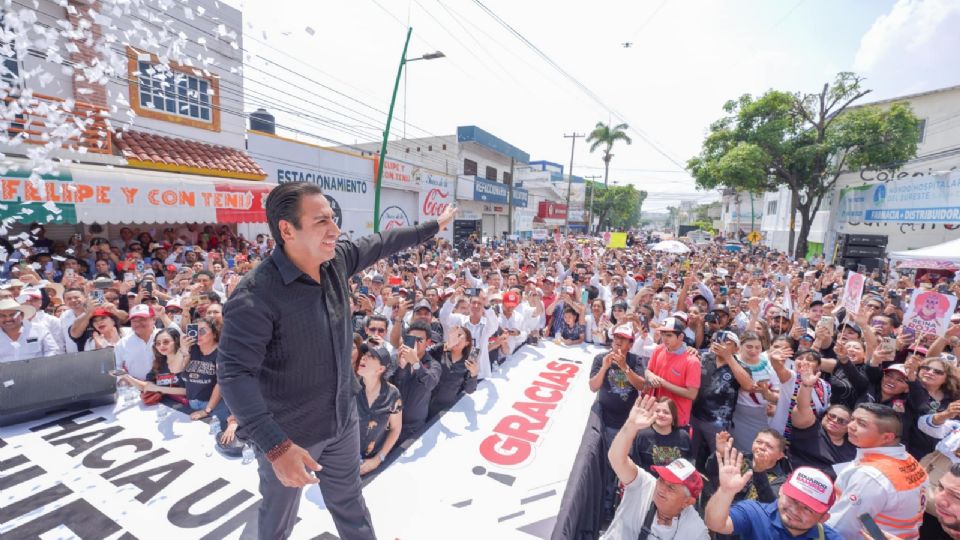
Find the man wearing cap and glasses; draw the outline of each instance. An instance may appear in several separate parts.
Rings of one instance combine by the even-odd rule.
[[[840,540],[844,538],[830,527],[823,524],[830,516],[829,512],[837,496],[832,480],[824,472],[808,467],[797,468],[782,486],[777,500],[766,504],[751,500],[744,500],[731,505],[735,497],[746,486],[754,472],[743,468],[743,456],[730,444],[717,451],[719,467],[719,489],[710,499],[705,509],[704,519],[710,530],[723,535],[737,534],[743,540],[801,539]]]
[[[707,528],[693,506],[703,489],[703,479],[691,463],[684,459],[678,459],[665,466],[655,466],[651,469],[657,474],[657,478],[637,465],[630,459],[629,454],[639,431],[650,427],[654,420],[655,398],[649,395],[637,400],[621,430],[617,434],[608,453],[611,466],[624,486],[623,498],[609,527],[601,538],[613,540],[657,539],[662,540],[706,540],[710,538]]]
[[[52,335],[44,325],[32,323],[28,320],[35,314],[36,310],[32,306],[20,304],[11,298],[5,298],[0,301],[0,357],[0,362],[14,361],[40,357],[54,356],[62,352]]]

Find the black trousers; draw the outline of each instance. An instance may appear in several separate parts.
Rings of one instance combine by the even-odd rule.
[[[349,421],[336,436],[306,448],[309,453],[323,468],[318,474],[319,486],[325,503],[334,520],[339,537],[344,540],[368,540],[376,538],[370,515],[362,495],[359,471],[360,457],[360,447],[357,415],[355,409]],[[260,481],[259,488],[263,500],[259,510],[259,539],[266,540],[288,538],[296,522],[302,489],[285,487],[276,476],[270,463],[259,451],[257,455]]]

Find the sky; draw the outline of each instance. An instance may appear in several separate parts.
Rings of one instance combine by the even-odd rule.
[[[721,117],[723,103],[745,93],[760,94],[770,89],[815,93],[839,71],[852,70],[866,77],[866,86],[874,91],[864,102],[960,84],[960,0],[653,0],[611,1],[405,0],[229,0],[243,11],[247,111],[262,105],[276,115],[279,133],[330,144],[368,142],[380,139],[408,24],[414,29],[407,58],[439,50],[447,57],[408,64],[406,85],[401,83],[392,130],[393,137],[416,137],[453,134],[458,125],[476,125],[529,153],[532,159],[570,164],[570,133],[589,133],[598,121],[629,122],[633,145],[615,147],[609,179],[650,192],[643,209],[657,212],[686,199],[702,202],[718,199],[716,191],[698,191],[683,165],[699,150],[710,123]],[[576,141],[573,173],[582,176],[603,174],[601,152],[590,153],[582,138]],[[578,82],[571,81],[498,22],[491,11]]]

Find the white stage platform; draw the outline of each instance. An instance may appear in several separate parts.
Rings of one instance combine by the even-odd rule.
[[[136,404],[126,408],[108,407],[0,428],[0,537],[146,539],[255,538],[254,521],[259,500],[256,465],[221,456],[214,448],[208,425],[174,411],[159,421],[156,408]],[[598,349],[591,346],[565,348],[548,342],[535,347],[528,346],[436,422],[387,469],[363,489],[379,539],[485,538],[549,538],[594,396],[588,389],[589,368]],[[336,538],[336,531],[316,486],[305,490],[293,538]]]

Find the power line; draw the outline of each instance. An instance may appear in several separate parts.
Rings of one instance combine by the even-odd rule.
[[[660,147],[651,137],[636,127],[623,115],[605,103],[598,95],[572,75],[527,38],[488,7],[480,0],[472,0],[478,6],[499,24],[523,43],[588,96],[592,100],[612,115],[626,122],[631,130],[650,147],[681,170],[685,170],[685,166]]]
[[[630,41],[634,40],[639,36],[641,32],[656,16],[661,10],[665,7],[669,0],[663,0],[645,21],[638,28],[631,36]]]

